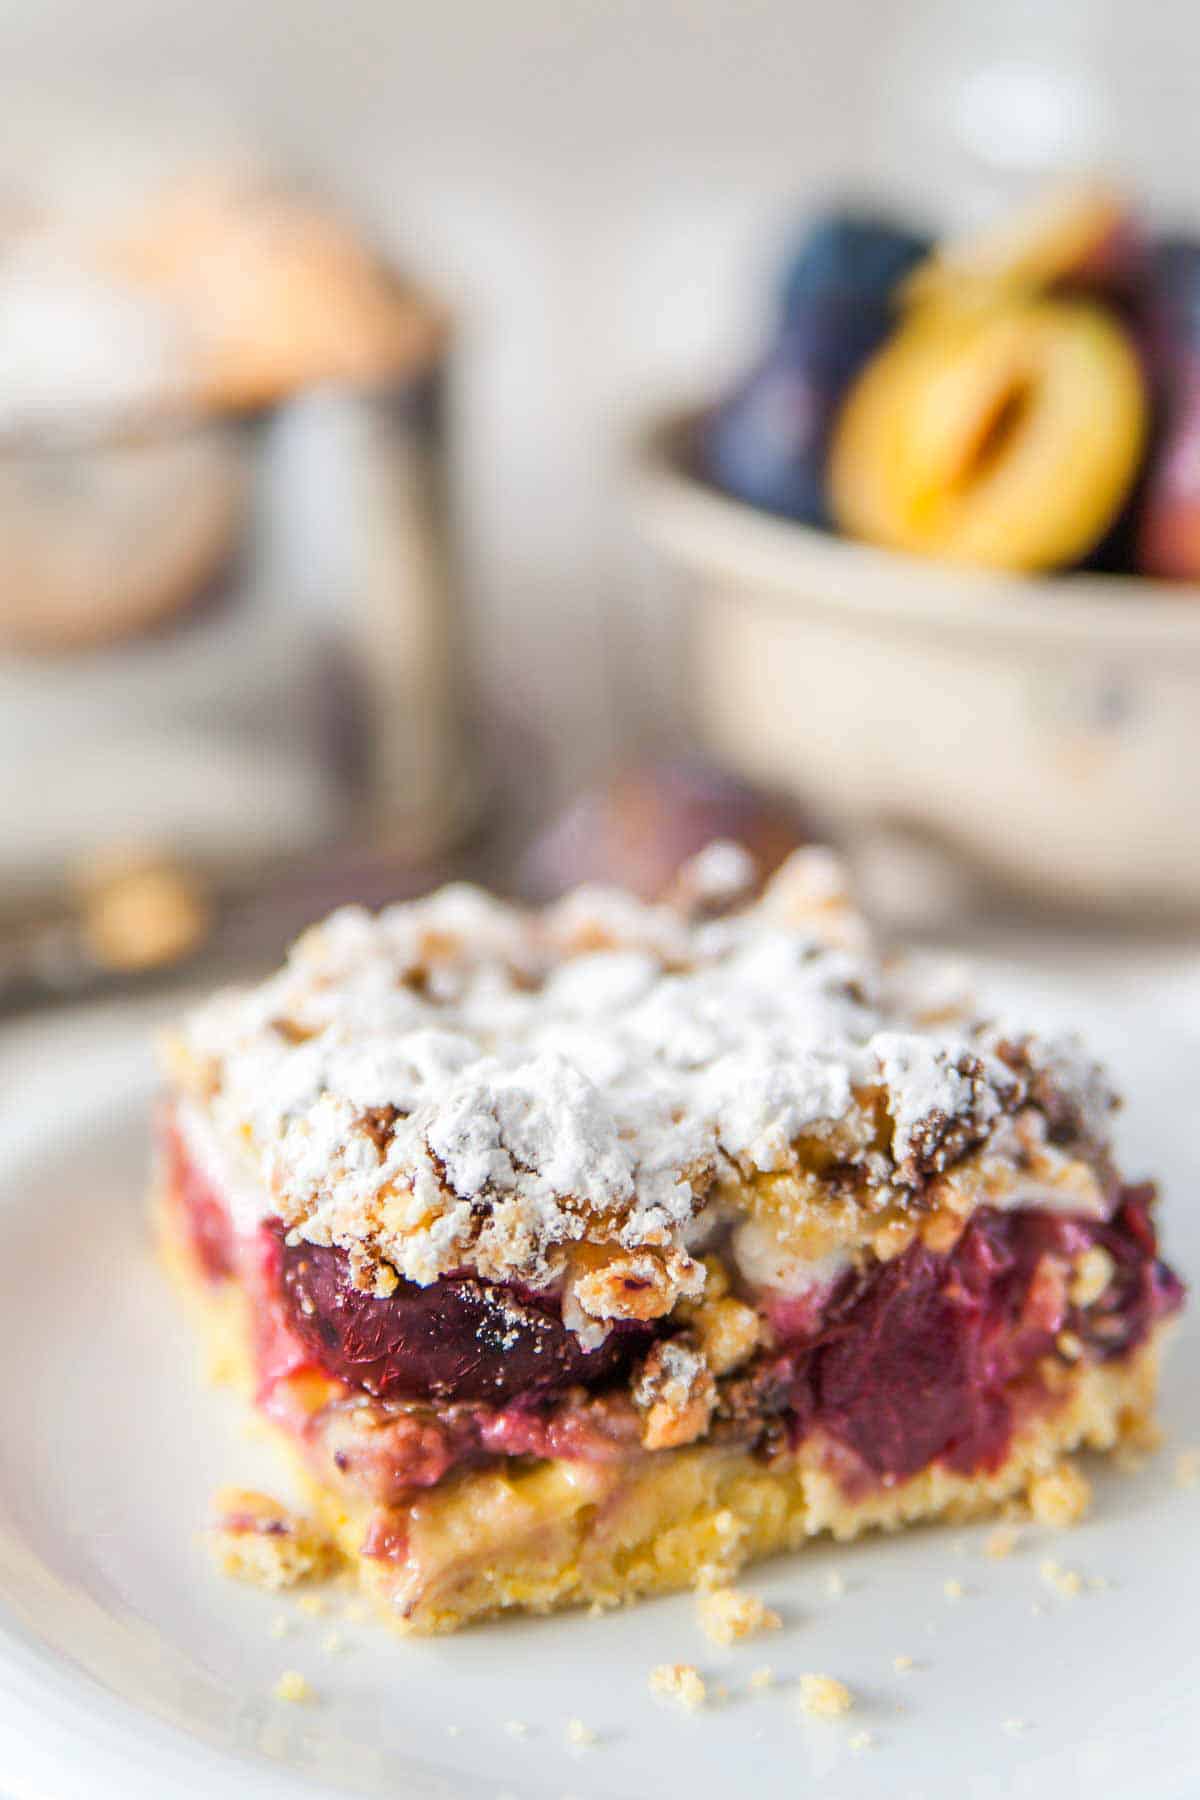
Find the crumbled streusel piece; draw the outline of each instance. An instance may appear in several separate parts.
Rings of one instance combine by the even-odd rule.
[[[967,1590],[963,1583],[958,1578],[949,1578],[943,1584],[943,1595],[948,1602],[955,1603],[965,1597]]]
[[[985,1539],[983,1547],[985,1556],[993,1560],[1005,1559],[1012,1554],[1020,1540],[1020,1533],[1016,1525],[1002,1524],[993,1529]]]
[[[699,1590],[697,1601],[701,1625],[711,1642],[721,1646],[730,1646],[760,1632],[777,1629],[781,1623],[779,1615],[755,1596],[741,1592],[728,1585]]]
[[[220,1490],[214,1500],[215,1522],[208,1539],[215,1560],[224,1574],[270,1590],[277,1590],[330,1575],[338,1560],[334,1544],[311,1523],[272,1497],[256,1491],[229,1487]]]
[[[649,1688],[655,1695],[673,1699],[690,1711],[698,1710],[706,1704],[707,1688],[704,1679],[693,1664],[676,1663],[657,1665],[650,1673]]]
[[[644,1410],[643,1445],[648,1450],[675,1448],[694,1441],[707,1430],[716,1402],[716,1383],[703,1357],[687,1343],[675,1338],[656,1345],[646,1358],[633,1390],[635,1401]]]
[[[1065,1598],[1075,1598],[1083,1589],[1083,1578],[1077,1570],[1063,1568],[1054,1559],[1046,1558],[1039,1564],[1039,1574],[1044,1582]]]
[[[580,1718],[573,1717],[567,1720],[565,1731],[567,1743],[572,1749],[583,1750],[594,1747],[598,1741],[598,1733]]]
[[[898,1654],[893,1659],[893,1669],[898,1673],[907,1673],[915,1669],[916,1665],[915,1659],[910,1654]]]
[[[1071,1463],[1062,1461],[1051,1472],[1033,1477],[1029,1485],[1028,1498],[1031,1511],[1038,1523],[1060,1527],[1077,1523],[1085,1517],[1091,1502],[1091,1487],[1085,1476]]]
[[[1092,1305],[1108,1288],[1115,1270],[1115,1264],[1111,1255],[1102,1246],[1096,1245],[1085,1251],[1078,1261],[1068,1293],[1071,1304],[1082,1309]]]
[[[869,1730],[862,1730],[854,1734],[850,1739],[850,1748],[856,1752],[861,1752],[873,1747],[875,1741],[874,1736]]]
[[[757,1347],[762,1329],[762,1322],[756,1309],[732,1298],[720,1298],[696,1308],[692,1323],[701,1350],[713,1374],[719,1376],[728,1374],[750,1359]]]
[[[831,1718],[842,1716],[851,1710],[854,1702],[851,1692],[843,1682],[826,1674],[805,1674],[800,1677],[800,1704],[803,1711],[812,1717]]]
[[[770,1688],[774,1682],[774,1670],[770,1665],[765,1665],[752,1672],[749,1678],[749,1686],[752,1691],[760,1692]]]
[[[295,1669],[282,1671],[275,1684],[273,1690],[274,1696],[279,1700],[294,1704],[302,1704],[315,1697],[312,1688],[304,1675]]]

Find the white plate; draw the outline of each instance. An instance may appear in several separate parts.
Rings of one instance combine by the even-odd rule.
[[[613,1615],[500,1625],[434,1643],[396,1642],[374,1625],[302,1616],[293,1604],[222,1582],[196,1540],[211,1489],[224,1480],[280,1486],[269,1449],[246,1440],[234,1401],[196,1385],[193,1347],[148,1255],[141,1211],[150,1069],[137,1035],[72,1031],[41,1028],[42,1059],[0,1043],[7,1112],[0,1133],[0,1557],[0,1780],[17,1800],[298,1800],[314,1794],[404,1795],[405,1800],[668,1796],[888,1796],[1195,1795],[1200,1789],[1196,1696],[1200,1665],[1200,1493],[1172,1482],[1173,1450],[1135,1478],[1100,1473],[1093,1519],[1071,1535],[1028,1540],[1004,1563],[982,1557],[983,1531],[922,1531],[845,1548],[817,1546],[745,1578],[784,1613],[785,1628],[770,1640],[717,1652],[700,1635],[687,1597]],[[1113,1055],[1131,1095],[1126,1132],[1131,1170],[1154,1166],[1168,1180],[1168,1245],[1184,1271],[1200,1267],[1194,1157],[1197,990],[1173,981],[1122,997],[1118,983],[1088,1026]],[[1193,1311],[1176,1336],[1163,1407],[1174,1445],[1200,1442],[1200,1394],[1193,1379],[1199,1320]],[[646,1672],[661,1660],[689,1660],[732,1689],[729,1702],[692,1717],[653,1701]],[[859,1697],[848,1721],[802,1720],[793,1683],[806,1670],[836,1673]],[[1038,1561],[1049,1553],[1110,1585],[1066,1601],[1039,1580]],[[286,1667],[301,1669],[319,1695],[309,1707],[278,1703],[270,1689]],[[572,1753],[564,1736],[571,1716],[600,1733],[596,1749]],[[748,1673],[768,1661],[778,1673],[774,1692],[748,1695]],[[1034,996],[1043,1012],[1073,1003],[1044,983]],[[338,1655],[323,1648],[332,1626],[347,1645]],[[948,1578],[968,1589],[956,1604],[944,1597]],[[918,1660],[911,1674],[892,1669],[897,1654]],[[270,1635],[280,1614],[292,1620],[287,1637]],[[833,1570],[845,1579],[843,1597],[828,1591]]]

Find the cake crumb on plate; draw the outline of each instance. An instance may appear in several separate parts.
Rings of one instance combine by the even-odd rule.
[[[1076,1524],[1086,1516],[1091,1500],[1091,1486],[1086,1477],[1069,1462],[1063,1461],[1046,1474],[1037,1476],[1029,1483],[1028,1498],[1032,1514],[1037,1523],[1060,1527]]]
[[[227,1576],[272,1591],[327,1577],[336,1565],[337,1555],[334,1545],[314,1524],[271,1496],[248,1488],[222,1487],[213,1498],[214,1523],[208,1535],[209,1546],[219,1569]]]
[[[1174,1468],[1175,1485],[1184,1490],[1200,1485],[1200,1447],[1190,1447],[1182,1450],[1176,1456]]]
[[[711,1642],[722,1647],[730,1646],[760,1632],[777,1629],[781,1623],[779,1615],[758,1598],[729,1586],[718,1586],[699,1590],[697,1598],[698,1613],[703,1630]]]
[[[676,1700],[687,1710],[694,1711],[704,1707],[707,1697],[707,1688],[703,1677],[694,1665],[682,1663],[664,1664],[652,1668],[649,1678],[650,1691],[656,1695]]]
[[[1075,1598],[1083,1589],[1083,1578],[1077,1570],[1063,1568],[1057,1561],[1051,1558],[1045,1558],[1039,1565],[1039,1574],[1044,1582],[1065,1598]]]
[[[274,1685],[273,1694],[279,1700],[294,1704],[306,1703],[314,1698],[313,1690],[307,1679],[300,1671],[290,1669],[282,1672]]]
[[[838,1679],[824,1674],[811,1673],[800,1676],[800,1704],[803,1711],[811,1717],[832,1718],[842,1716],[853,1708],[853,1697],[848,1687]]]
[[[993,1560],[1000,1560],[1009,1557],[1020,1542],[1020,1533],[1016,1525],[1002,1524],[993,1529],[984,1540],[983,1549],[985,1556]]]

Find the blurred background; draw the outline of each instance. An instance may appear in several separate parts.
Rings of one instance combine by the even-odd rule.
[[[1118,0],[848,0],[837,8],[772,0],[609,0],[280,3],[0,0],[0,1003],[13,1008],[170,972],[268,959],[303,921],[348,896],[378,901],[462,872],[533,893],[607,875],[657,892],[697,840],[745,836],[771,859],[806,835],[831,835],[848,851],[883,922],[913,932],[1003,916],[1159,924],[1200,915],[1200,837],[1193,824],[1200,597],[1200,279],[1195,279],[1195,9]],[[863,374],[904,333],[904,379],[859,396]]]

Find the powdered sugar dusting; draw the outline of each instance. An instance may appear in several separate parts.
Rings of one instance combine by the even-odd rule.
[[[1039,1078],[1100,1138],[1105,1090],[1088,1062],[1022,1038],[1018,1057],[965,1015],[923,1005],[919,984],[886,982],[833,864],[808,852],[788,863],[757,902],[712,919],[601,888],[583,889],[543,913],[525,913],[461,885],[376,916],[347,908],[301,939],[284,969],[256,989],[218,996],[187,1023],[182,1060],[205,1071],[207,1124],[227,1152],[262,1183],[263,1205],[308,1242],[343,1245],[363,1280],[383,1263],[418,1283],[467,1266],[489,1279],[567,1285],[571,1321],[658,1315],[703,1282],[695,1248],[713,1219],[754,1212],[759,1180],[793,1181],[793,1215],[821,1200],[820,1168],[837,1163],[839,1220],[863,1213],[863,1236],[882,1207],[919,1205],[926,1181],[984,1146],[997,1125],[1036,1101]],[[714,846],[711,887],[727,893],[743,853]]]

